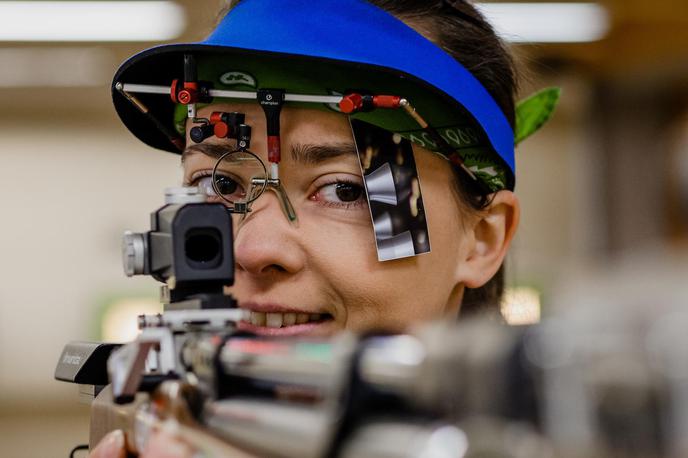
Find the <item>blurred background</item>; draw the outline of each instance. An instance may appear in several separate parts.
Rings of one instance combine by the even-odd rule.
[[[64,344],[70,340],[125,339],[133,332],[133,317],[142,311],[156,310],[157,284],[146,278],[125,279],[120,262],[120,239],[124,229],[147,230],[150,212],[162,204],[164,187],[180,183],[178,157],[150,149],[133,138],[118,121],[110,102],[109,85],[117,65],[133,53],[157,43],[202,39],[210,29],[223,2],[218,0],[184,0],[152,2],[0,2],[0,151],[3,167],[0,248],[0,429],[4,457],[63,457],[75,444],[88,442],[88,406],[78,403],[77,387],[53,380],[53,370]],[[564,88],[561,105],[547,128],[522,144],[517,151],[518,191],[523,207],[521,226],[508,262],[509,293],[502,309],[511,323],[533,323],[548,306],[548,299],[560,288],[579,290],[583,296],[590,279],[623,288],[624,281],[660,282],[667,273],[683,269],[688,275],[688,3],[684,0],[607,0],[596,3],[523,4],[485,3],[480,5],[512,45],[522,74],[522,97],[551,84]]]

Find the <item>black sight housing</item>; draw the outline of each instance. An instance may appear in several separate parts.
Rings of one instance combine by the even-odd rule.
[[[232,299],[223,294],[224,287],[234,285],[233,232],[231,215],[223,204],[194,202],[185,203],[183,198],[179,203],[170,203],[151,213],[151,230],[143,234],[129,233],[125,234],[123,245],[124,264],[127,275],[150,275],[157,280],[167,284],[169,292],[168,302],[172,304],[205,297],[203,308],[228,307],[227,300]],[[181,196],[186,198],[195,196]]]

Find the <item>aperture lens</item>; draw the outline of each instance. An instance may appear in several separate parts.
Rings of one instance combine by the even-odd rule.
[[[212,185],[214,193],[231,206],[230,208],[240,212],[259,197],[264,191],[268,182],[267,170],[263,162],[254,154],[249,151],[234,151],[225,154],[219,158],[213,170]]]
[[[216,181],[216,186],[218,190],[221,195],[232,195],[236,193],[239,186],[238,182],[231,178],[226,176],[218,175]]]

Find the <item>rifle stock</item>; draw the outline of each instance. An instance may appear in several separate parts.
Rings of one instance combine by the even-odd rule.
[[[254,458],[258,456],[231,444],[213,434],[211,430],[197,423],[188,412],[188,406],[183,405],[184,401],[179,399],[174,400],[168,399],[164,400],[162,393],[156,393],[152,396],[146,393],[138,393],[134,401],[124,405],[115,403],[110,384],[94,398],[91,408],[89,447],[93,449],[107,433],[119,429],[125,433],[127,453],[136,455],[142,452],[149,435],[152,431],[163,431],[179,439],[193,448],[203,452],[203,456],[209,458],[223,457],[236,458]],[[165,407],[156,411],[151,406],[151,401],[160,406],[167,402]],[[168,391],[173,387],[167,387]]]

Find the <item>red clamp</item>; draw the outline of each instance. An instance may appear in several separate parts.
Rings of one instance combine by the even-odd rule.
[[[400,107],[402,98],[400,96],[384,95],[377,95],[373,97],[373,103],[376,109],[377,108],[396,109]]]
[[[214,135],[219,138],[226,138],[232,135],[232,129],[228,122],[227,117],[227,113],[223,112],[212,112],[210,118],[209,117],[210,122],[213,127]]]
[[[399,108],[402,98],[398,96],[384,95],[363,95],[356,93],[352,93],[343,96],[342,99],[339,103],[340,110],[346,114],[350,114],[358,112],[368,112],[378,108],[393,109]]]
[[[208,94],[210,87],[209,85],[202,83],[190,81],[182,81],[175,79],[172,83],[170,89],[170,96],[173,102],[186,105],[199,102],[204,103],[208,103],[213,100]]]
[[[237,138],[240,127],[245,123],[245,114],[237,112],[212,112],[206,124],[193,127],[190,133],[191,137],[194,142],[199,143],[213,135],[219,138]],[[250,141],[250,136],[248,140]]]
[[[194,82],[182,82],[175,78],[172,82],[170,90],[170,95],[173,102],[178,103],[185,104],[195,103],[198,98],[198,83]]]

